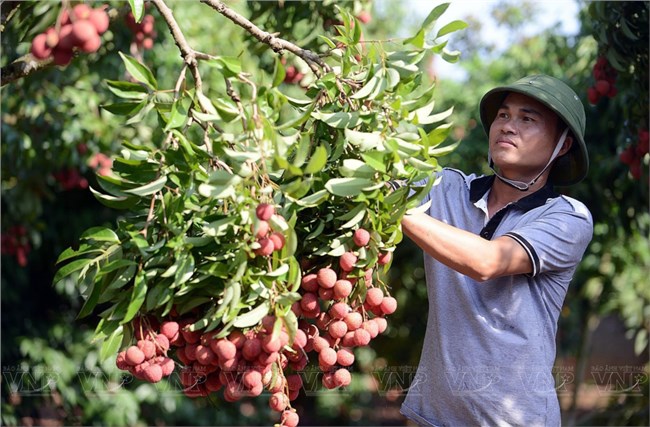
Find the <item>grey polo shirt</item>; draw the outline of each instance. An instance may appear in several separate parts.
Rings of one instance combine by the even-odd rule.
[[[495,177],[468,175],[453,169],[443,169],[441,182],[432,188],[426,200],[432,200],[428,214],[446,223],[489,239],[504,235],[513,238],[527,251],[533,265],[533,274],[510,276],[479,282],[453,270],[425,254],[424,260],[429,303],[426,335],[417,372],[401,408],[402,414],[421,425],[448,426],[560,426],[560,412],[552,370],[556,353],[555,339],[558,319],[568,286],[592,236],[593,229],[591,215],[583,204],[571,198],[558,195],[548,186],[505,207],[487,221],[486,197]]]

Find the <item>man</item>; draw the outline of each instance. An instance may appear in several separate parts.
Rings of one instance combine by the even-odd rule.
[[[533,75],[487,92],[480,102],[481,121],[489,138],[488,158],[495,175],[486,176],[466,175],[454,169],[443,169],[439,184],[434,186],[423,202],[430,202],[427,212],[407,215],[402,222],[403,232],[424,250],[429,304],[427,330],[418,371],[400,411],[419,425],[450,426],[560,426],[560,411],[552,373],[558,317],[572,276],[592,236],[591,214],[582,203],[554,192],[551,186],[575,184],[584,178],[589,167],[584,139],[585,117],[584,108],[573,90],[559,80],[543,75]]]

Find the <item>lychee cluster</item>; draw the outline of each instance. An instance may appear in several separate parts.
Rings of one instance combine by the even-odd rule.
[[[368,345],[372,339],[387,329],[387,322],[384,316],[393,313],[397,307],[397,302],[392,296],[385,296],[381,288],[373,284],[373,269],[369,268],[362,272],[362,277],[356,277],[352,272],[356,269],[357,257],[352,251],[343,254],[339,259],[337,271],[330,266],[322,267],[304,276],[301,281],[301,300],[293,304],[292,309],[300,320],[300,326],[307,334],[308,339],[305,351],[315,351],[318,355],[318,364],[323,373],[322,382],[324,387],[329,389],[350,385],[351,375],[348,369],[355,361],[353,348]],[[363,247],[367,245],[371,236],[365,229],[359,229],[354,232],[353,240],[357,246]],[[386,263],[390,261],[390,252],[385,252],[378,263]]]
[[[618,92],[615,84],[617,77],[617,72],[609,63],[605,57],[599,57],[593,68],[593,73],[595,81],[595,84],[589,88],[587,93],[589,104],[596,105],[602,97],[606,97],[613,98]]]
[[[81,174],[77,169],[73,168],[66,168],[53,173],[54,180],[55,179],[64,191],[68,191],[78,189],[84,189],[88,188],[89,184],[87,179],[81,175]]]
[[[136,345],[132,345],[122,351],[117,355],[116,364],[118,368],[129,372],[139,379],[152,383],[157,383],[163,378],[169,376],[174,371],[175,365],[175,361],[166,355],[168,351],[173,337],[178,335],[178,327],[176,327],[175,335],[172,328],[165,324],[160,325],[159,332],[155,333],[150,323],[146,324],[139,320],[134,321],[134,331],[137,341]],[[152,320],[147,320],[147,322],[155,322]]]
[[[31,249],[30,241],[27,235],[27,229],[21,225],[15,225],[10,228],[0,236],[0,252],[7,255],[14,256],[21,267],[27,266],[28,262],[27,257]]]
[[[270,221],[275,215],[279,220],[280,215],[276,214],[274,205],[262,203],[256,207],[256,216],[258,220],[254,226],[254,234],[256,242],[259,246],[254,251],[256,255],[263,256],[269,256],[275,251],[279,251],[285,246],[285,236],[279,231],[274,231]]]
[[[642,168],[641,166],[643,157],[649,152],[649,134],[648,129],[642,128],[638,132],[638,139],[636,143],[628,145],[626,149],[620,153],[619,157],[620,161],[629,166],[630,173],[635,180],[641,179]]]
[[[290,403],[298,397],[303,385],[302,373],[311,359],[316,362],[322,374],[321,381],[324,388],[331,389],[350,385],[352,378],[350,368],[355,362],[354,348],[368,345],[376,337],[387,329],[386,316],[396,312],[397,302],[373,277],[375,269],[390,262],[392,253],[388,251],[379,252],[374,264],[358,259],[362,252],[376,250],[370,246],[374,238],[365,228],[358,228],[348,239],[349,250],[339,257],[319,257],[301,262],[305,274],[301,277],[299,292],[302,298],[292,304],[291,309],[298,320],[297,329],[290,335],[285,319],[279,319],[274,315],[266,315],[258,325],[249,329],[228,331],[199,329],[194,326],[200,316],[200,310],[181,316],[173,309],[160,325],[155,319],[141,318],[133,326],[138,341],[118,355],[117,365],[144,381],[155,382],[170,374],[174,366],[166,353],[172,348],[175,360],[180,366],[180,380],[185,395],[192,398],[206,397],[218,392],[226,402],[233,402],[248,397],[260,396],[264,391],[269,392],[269,407],[280,414],[280,426],[295,427],[300,418]],[[273,242],[271,224],[283,219],[272,204],[261,203],[255,207],[255,223],[252,236],[259,244],[258,255],[267,256],[283,244]],[[260,252],[268,246],[272,247],[271,252]],[[260,243],[261,239],[267,239],[270,243]]]
[[[134,34],[134,41],[137,47],[140,47],[144,49],[153,49],[154,41],[157,35],[154,24],[155,24],[154,18],[152,15],[148,14],[144,16],[140,23],[136,22],[135,18],[132,12],[128,12],[124,19],[127,26]]]
[[[36,36],[32,41],[31,52],[34,57],[43,60],[51,57],[55,65],[66,66],[71,60],[75,50],[86,53],[92,53],[97,51],[101,45],[101,36],[109,27],[109,17],[105,10],[105,6],[94,9],[84,3],[75,5],[72,10],[63,9],[58,20],[58,25],[49,28],[44,32]]]

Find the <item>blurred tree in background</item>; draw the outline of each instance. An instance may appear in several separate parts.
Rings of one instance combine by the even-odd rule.
[[[90,342],[96,318],[75,319],[83,301],[72,282],[52,287],[56,258],[66,247],[75,246],[82,231],[94,225],[113,225],[120,214],[99,204],[87,189],[125,141],[147,141],[161,136],[154,116],[125,128],[122,119],[99,108],[115,101],[104,81],[125,79],[118,51],[133,53],[153,70],[162,87],[172,87],[181,65],[178,50],[154,8],[146,9],[155,19],[155,37],[152,49],[145,49],[124,20],[130,8],[126,2],[109,1],[111,23],[98,53],[78,56],[66,68],[49,66],[7,83],[9,64],[28,53],[31,40],[53,22],[59,9],[54,2],[1,2],[2,44],[2,298],[2,424],[10,425],[57,423],[61,425],[252,425],[268,423],[268,408],[263,400],[249,400],[235,405],[217,401],[191,400],[167,386],[125,381],[111,360],[99,363],[99,344]],[[437,80],[436,88],[443,104],[454,105],[455,138],[463,141],[443,165],[486,174],[486,140],[478,115],[478,100],[489,88],[538,71],[563,79],[581,95],[587,111],[587,141],[591,163],[590,174],[581,184],[561,191],[584,202],[594,215],[595,235],[572,284],[561,319],[558,356],[576,358],[575,391],[565,409],[565,423],[589,425],[646,425],[648,392],[647,368],[639,396],[621,394],[607,407],[581,414],[576,405],[582,380],[589,378],[590,337],[603,317],[613,313],[623,321],[637,353],[647,359],[650,301],[647,279],[650,275],[650,217],[648,213],[648,2],[585,2],[580,13],[581,32],[570,36],[558,35],[553,29],[519,39],[499,55],[477,35],[482,17],[467,17],[470,27],[449,45],[464,52],[458,66],[467,73],[466,81]],[[387,332],[357,357],[359,374],[347,390],[307,394],[298,398],[305,414],[301,425],[354,425],[401,424],[405,421],[397,412],[420,355],[427,310],[421,252],[406,240],[396,252],[388,280],[400,305]],[[217,51],[220,55],[240,57],[244,68],[272,71],[273,61],[262,46],[218,14],[207,13],[203,4],[185,1],[173,11],[196,50]],[[318,47],[318,34],[333,34],[334,9],[330,1],[288,5],[292,2],[234,2],[232,6],[263,28],[305,47]],[[403,2],[396,1],[343,2],[357,16],[366,12],[365,38],[381,39],[395,37],[406,15]],[[534,4],[503,3],[496,14],[515,31],[535,16]],[[294,66],[294,82],[286,81],[287,93],[299,94],[310,81],[305,64],[287,56],[288,66]],[[598,80],[608,81],[608,90],[595,96]],[[204,81],[207,87],[223,88],[223,81]]]

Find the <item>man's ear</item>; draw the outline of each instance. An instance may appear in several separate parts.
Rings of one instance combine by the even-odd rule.
[[[574,138],[571,136],[567,136],[564,141],[563,145],[558,154],[558,156],[559,156],[563,155],[569,151],[573,143]]]

